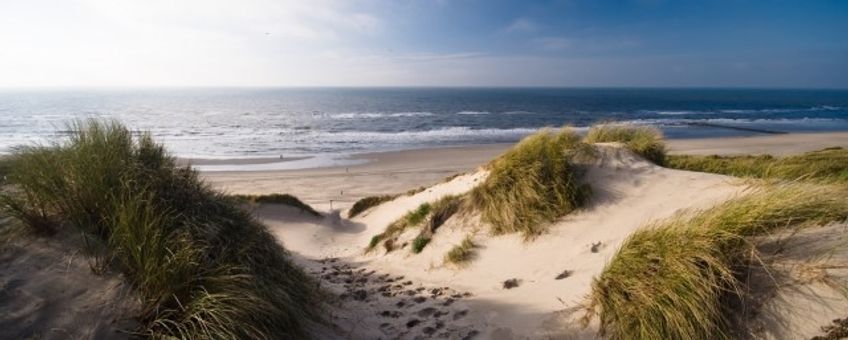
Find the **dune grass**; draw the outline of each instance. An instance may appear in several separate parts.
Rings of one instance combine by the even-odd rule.
[[[579,143],[579,137],[571,129],[564,129],[555,132],[545,129],[524,139],[513,148],[489,164],[489,176],[469,193],[472,206],[480,211],[482,220],[491,225],[494,234],[521,232],[528,238],[542,233],[550,222],[578,208],[588,196],[588,188],[578,184],[575,168],[570,162],[570,153]]]
[[[459,265],[468,261],[472,259],[476,246],[472,241],[470,236],[466,236],[460,244],[453,247],[445,256],[445,262],[454,264]]]
[[[643,127],[619,125],[607,124],[601,124],[591,127],[587,134],[584,141],[591,144],[595,143],[616,142],[625,144],[628,149],[656,164],[661,166],[665,164],[666,154],[666,149],[662,134],[658,129],[651,127]]]
[[[770,155],[750,156],[718,156],[668,155],[666,166],[677,169],[693,171],[716,173],[740,177],[793,180],[806,180],[822,182],[848,182],[848,150],[838,147],[833,147],[798,155],[783,157],[775,157]]]
[[[283,194],[273,193],[275,194],[257,195],[232,195],[231,197],[237,200],[251,203],[268,204],[277,204],[286,205],[298,209],[302,212],[307,213],[316,217],[321,217],[322,215],[309,205],[303,202],[298,198],[289,194]]]
[[[425,220],[431,209],[431,205],[428,203],[423,203],[415,209],[408,212],[398,220],[390,224],[383,232],[372,237],[366,252],[371,252],[382,241],[387,252],[394,250],[394,243],[397,237],[409,228],[418,226],[420,224]]]
[[[0,185],[6,184],[5,183],[4,177],[8,174],[10,166],[10,162],[7,157],[3,156],[0,156]]]
[[[74,123],[68,140],[44,146],[23,147],[13,152],[8,178],[12,189],[3,194],[3,208],[32,228],[48,230],[67,228],[84,236],[86,252],[96,258],[99,270],[119,270],[138,293],[143,308],[138,318],[142,326],[136,334],[157,338],[197,338],[210,339],[233,338],[305,338],[305,323],[320,320],[319,302],[322,295],[308,276],[291,262],[287,253],[269,232],[231,199],[213,190],[199,179],[196,171],[176,166],[174,158],[146,134],[137,136],[118,123],[91,121]]]
[[[770,185],[707,210],[674,217],[654,224],[631,235],[593,283],[589,309],[600,316],[601,332],[613,339],[725,339],[733,337],[732,320],[736,312],[731,306],[743,302],[741,278],[751,265],[758,265],[755,245],[749,242],[751,236],[763,235],[785,228],[819,225],[846,220],[848,216],[848,189],[841,186],[831,186],[792,183]]]
[[[348,217],[352,218],[366,211],[371,208],[379,205],[385,202],[390,201],[398,197],[400,195],[381,195],[377,196],[371,196],[365,197],[355,202],[348,212]]]
[[[448,195],[441,198],[432,204],[432,207],[430,217],[426,231],[432,234],[449,219],[459,211],[464,201],[464,197],[457,195]]]
[[[431,238],[423,235],[418,235],[413,241],[411,251],[415,254],[417,254],[421,252],[431,240]]]

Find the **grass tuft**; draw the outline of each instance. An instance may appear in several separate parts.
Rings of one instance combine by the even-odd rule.
[[[370,252],[382,241],[387,252],[392,251],[397,237],[404,232],[407,228],[415,227],[422,223],[427,217],[431,209],[431,205],[428,203],[423,203],[415,209],[408,212],[398,220],[390,224],[383,232],[372,237],[366,250],[366,252]]]
[[[431,238],[423,235],[419,235],[413,240],[412,245],[412,249],[411,249],[414,254],[416,254],[420,253],[423,249],[431,240]]]
[[[770,155],[750,156],[720,156],[668,155],[666,166],[676,169],[723,174],[740,177],[748,177],[769,179],[806,180],[822,182],[848,182],[848,150],[838,147],[832,147],[799,155],[784,157],[775,157]]]
[[[651,127],[640,127],[620,125],[605,124],[601,124],[592,127],[588,132],[585,138],[585,142],[591,144],[595,143],[616,142],[625,144],[628,149],[641,156],[658,165],[664,165],[666,157],[666,148],[662,138],[662,134],[658,129]]]
[[[574,150],[579,143],[579,138],[571,129],[565,129],[555,132],[545,129],[524,139],[513,148],[489,164],[490,173],[486,180],[470,192],[471,204],[480,211],[483,221],[490,224],[495,234],[522,232],[527,238],[542,233],[549,222],[578,208],[585,200],[588,193],[587,188],[578,184],[574,166],[570,162],[570,150]]]
[[[448,195],[433,203],[431,211],[432,211],[428,225],[427,232],[431,233],[435,233],[438,228],[442,226],[445,222],[458,212],[463,202],[462,196],[452,195]]]
[[[318,305],[320,294],[312,280],[290,260],[288,255],[271,234],[247,212],[238,207],[234,200],[213,190],[191,169],[177,166],[175,160],[147,134],[137,135],[118,123],[90,120],[75,123],[67,140],[43,146],[30,146],[17,149],[11,157],[8,178],[11,189],[3,193],[2,208],[32,228],[70,228],[84,236],[87,251],[97,256],[100,269],[120,270],[139,294],[143,309],[138,318],[143,326],[137,333],[154,338],[194,338],[211,339],[234,338],[305,338],[305,323],[320,320]]]
[[[601,332],[613,339],[718,339],[732,337],[731,320],[735,311],[730,308],[732,301],[743,301],[740,293],[741,281],[737,278],[743,275],[747,266],[754,265],[755,248],[748,237],[766,234],[782,228],[821,225],[845,220],[848,216],[848,201],[843,200],[848,192],[844,187],[792,183],[768,186],[710,209],[687,215],[681,215],[662,221],[636,232],[627,239],[599,277],[593,281],[590,309],[600,316]]]
[[[470,236],[466,236],[460,244],[453,247],[445,256],[445,261],[450,263],[457,264],[461,264],[471,260],[474,254],[474,250],[477,246],[471,240]]]
[[[348,212],[348,217],[352,218],[362,213],[371,208],[379,205],[385,202],[390,201],[398,197],[400,195],[382,195],[378,196],[371,196],[363,198],[355,202]]]
[[[322,215],[309,205],[303,202],[298,198],[292,195],[273,193],[275,194],[259,195],[232,195],[232,197],[237,200],[251,203],[268,204],[280,204],[285,205],[299,209],[301,212],[305,212],[316,217],[321,217]]]

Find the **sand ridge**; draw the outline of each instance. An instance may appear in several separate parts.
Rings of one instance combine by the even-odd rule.
[[[327,270],[322,262],[330,258],[343,264],[333,272],[360,271],[375,277],[401,277],[423,293],[439,288],[470,294],[454,307],[427,305],[441,313],[456,313],[455,308],[468,309],[463,318],[473,326],[452,324],[436,334],[451,338],[466,336],[472,329],[483,338],[502,339],[545,338],[596,338],[596,330],[591,327],[584,329],[579,325],[584,299],[589,292],[592,278],[597,275],[625,238],[648,221],[668,217],[681,210],[705,208],[745,191],[745,182],[731,177],[666,169],[652,164],[617,145],[599,145],[597,159],[581,166],[585,168],[585,181],[592,185],[593,195],[589,206],[563,218],[551,225],[549,232],[528,242],[519,235],[490,236],[485,227],[474,228],[475,216],[455,216],[439,229],[428,246],[419,254],[412,254],[407,247],[386,254],[381,250],[367,255],[364,251],[370,237],[382,231],[390,223],[423,202],[432,202],[447,194],[459,194],[469,191],[487,175],[484,170],[458,177],[411,196],[403,196],[372,209],[351,220],[301,222],[293,225],[281,216],[271,219],[259,209],[258,215],[298,258],[317,276]],[[367,278],[361,286],[342,291],[340,301],[352,315],[339,312],[336,319],[351,320],[361,313],[357,328],[349,335],[353,338],[370,338],[376,333],[388,338],[410,338],[431,336],[423,330],[445,322],[447,317],[434,318],[433,324],[409,325],[412,319],[420,319],[407,308],[397,308],[395,300],[357,300],[354,294],[380,295],[380,281]],[[444,253],[469,234],[479,246],[475,260],[461,268],[443,264]],[[417,231],[410,230],[399,239],[410,240]],[[514,279],[515,287],[506,290],[504,282]],[[384,310],[389,317],[380,317]]]

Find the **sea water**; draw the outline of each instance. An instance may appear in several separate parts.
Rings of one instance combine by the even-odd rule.
[[[9,153],[14,146],[60,139],[67,135],[69,121],[88,118],[115,119],[136,130],[150,132],[177,156],[189,158],[223,158],[312,157],[331,159],[354,153],[488,143],[513,142],[542,127],[572,126],[580,130],[599,122],[620,122],[626,124],[658,126],[670,138],[683,138],[752,135],[774,132],[848,131],[848,90],[682,89],[566,88],[223,88],[149,89],[68,89],[0,90],[0,153]],[[755,132],[735,128],[765,130]]]

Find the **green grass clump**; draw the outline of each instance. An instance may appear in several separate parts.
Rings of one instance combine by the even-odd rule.
[[[423,249],[431,240],[431,238],[423,235],[419,235],[413,240],[412,245],[412,251],[415,255],[416,254],[420,253]]]
[[[566,129],[555,132],[545,129],[524,139],[513,148],[489,164],[489,174],[486,180],[472,190],[470,194],[472,206],[480,211],[482,220],[492,226],[492,231],[497,234],[520,232],[529,237],[542,233],[548,223],[578,208],[585,200],[588,192],[585,187],[578,184],[575,168],[570,162],[571,151],[579,144],[579,138],[573,131]]]
[[[459,264],[464,263],[472,258],[474,253],[474,249],[476,246],[472,241],[470,237],[466,237],[460,244],[453,247],[445,256],[445,261],[451,263],[455,264]]]
[[[281,194],[273,193],[275,194],[259,195],[233,195],[232,197],[237,200],[253,203],[268,204],[280,204],[290,206],[298,209],[302,212],[305,212],[316,217],[321,217],[322,215],[309,205],[303,202],[298,198],[292,195],[286,194]]]
[[[588,132],[585,138],[585,142],[591,144],[595,143],[616,142],[625,144],[628,149],[641,156],[658,165],[664,165],[666,157],[666,149],[662,134],[658,129],[651,127],[640,127],[619,125],[601,124],[592,127]]]
[[[431,215],[426,231],[432,234],[451,217],[458,212],[462,204],[463,200],[461,196],[449,195],[440,199],[432,204]]]
[[[431,209],[431,205],[428,203],[423,203],[415,209],[408,212],[398,220],[390,224],[383,232],[372,237],[366,250],[366,252],[370,252],[382,241],[387,252],[394,250],[394,243],[397,237],[404,232],[407,228],[415,227],[422,223],[427,217]]]
[[[142,306],[138,320],[142,326],[138,334],[155,338],[305,338],[305,323],[320,320],[318,305],[320,294],[311,279],[290,260],[287,253],[267,230],[230,198],[213,190],[190,168],[177,166],[174,159],[147,134],[137,136],[118,123],[91,121],[73,124],[69,139],[49,145],[18,148],[11,157],[8,177],[11,189],[3,194],[2,207],[32,228],[57,230],[65,227],[84,236],[86,250],[98,260],[99,270],[119,270],[138,293]]]
[[[9,171],[10,165],[10,161],[6,158],[8,157],[0,156],[0,185],[6,184],[4,183],[4,178]]]
[[[381,195],[377,196],[371,196],[363,198],[355,202],[348,212],[348,217],[352,218],[362,213],[371,208],[379,205],[385,202],[390,201],[398,197],[398,195]]]
[[[404,216],[406,226],[416,226],[420,224],[427,217],[431,210],[432,206],[428,203],[423,203],[414,210]]]
[[[736,312],[731,307],[733,301],[743,301],[740,277],[744,276],[747,266],[756,265],[754,245],[747,241],[749,237],[776,231],[783,228],[819,225],[846,220],[848,216],[848,201],[844,200],[848,191],[845,187],[796,184],[784,184],[764,188],[704,211],[689,215],[682,215],[654,224],[631,235],[601,274],[593,281],[590,308],[600,316],[601,331],[613,339],[718,339],[733,337],[732,320]]]
[[[750,156],[718,156],[668,155],[666,166],[677,169],[693,171],[716,173],[740,177],[748,177],[769,179],[806,180],[825,182],[848,182],[848,150],[838,147],[825,149],[787,157],[775,157],[770,155]]]

